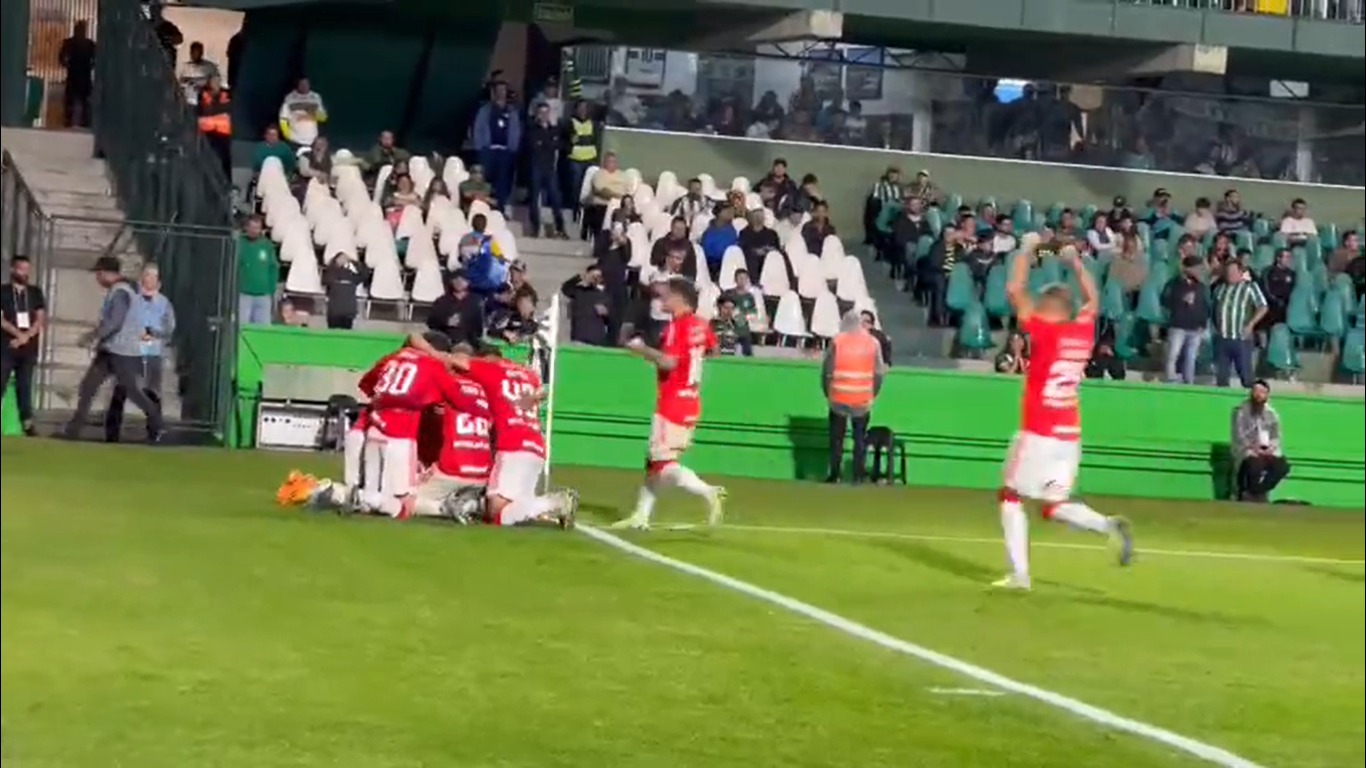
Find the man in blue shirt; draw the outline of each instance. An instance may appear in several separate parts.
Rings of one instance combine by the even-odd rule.
[[[495,203],[501,208],[508,206],[513,191],[516,155],[521,145],[522,124],[519,110],[510,102],[507,84],[496,80],[490,87],[490,100],[480,107],[475,117],[472,133],[474,146],[494,191]]]
[[[719,208],[717,214],[701,237],[700,242],[710,275],[714,282],[719,279],[721,265],[725,252],[729,247],[736,246],[739,240],[738,233],[732,223],[734,214],[732,208],[727,205]]]
[[[174,310],[168,298],[160,292],[159,268],[154,264],[147,264],[143,270],[137,292],[129,311],[140,314],[143,331],[140,344],[142,366],[141,377],[142,390],[150,400],[160,403],[162,394],[163,354],[165,344],[169,343],[175,331],[176,321]],[[107,442],[120,442],[124,409],[128,394],[122,383],[118,383],[112,392],[105,418],[105,433]]]

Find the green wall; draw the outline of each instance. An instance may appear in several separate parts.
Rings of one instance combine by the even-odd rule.
[[[1219,498],[1227,493],[1230,412],[1243,396],[1235,390],[1118,382],[1089,382],[1084,386],[1083,415],[1087,439],[1080,489],[1085,493],[1190,499]],[[820,392],[818,367],[808,362],[744,359],[709,360],[704,385],[705,411],[689,463],[700,472],[777,479],[820,479],[825,476],[826,408]],[[999,486],[1001,461],[1018,419],[1019,378],[910,369],[892,371],[874,410],[873,424],[889,426],[908,443],[911,484],[989,489]],[[555,462],[633,469],[641,468],[653,405],[653,378],[648,365],[622,351],[570,346],[559,351],[554,390],[553,454]],[[1276,495],[1325,505],[1363,507],[1366,467],[1366,402],[1277,394],[1274,401],[1286,427],[1285,450],[1295,469]],[[239,375],[239,414],[250,425],[263,364],[288,362],[363,369],[399,343],[393,336],[270,328],[247,328],[242,335]]]
[[[19,419],[17,408],[14,398],[12,383],[0,401],[0,435],[7,436],[18,435],[22,433],[22,425]]]
[[[648,179],[670,169],[682,179],[708,172],[722,185],[737,175],[756,181],[766,173],[775,157],[786,158],[794,177],[813,172],[820,178],[822,192],[832,201],[832,217],[843,236],[862,238],[862,205],[873,184],[890,165],[899,166],[907,177],[925,168],[945,191],[961,194],[967,202],[992,195],[1004,202],[1028,198],[1039,210],[1059,201],[1078,206],[1090,203],[1106,207],[1117,193],[1126,196],[1132,206],[1142,206],[1157,187],[1169,188],[1178,206],[1187,210],[1200,195],[1216,199],[1232,184],[1240,190],[1246,205],[1253,210],[1278,216],[1296,196],[1309,201],[1311,214],[1319,223],[1359,224],[1366,208],[1366,189],[1241,180],[1116,169],[1057,165],[780,142],[769,142],[611,128],[604,133],[605,147],[618,153],[623,167],[637,167]]]

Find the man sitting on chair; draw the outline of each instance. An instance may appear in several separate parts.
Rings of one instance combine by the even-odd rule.
[[[1282,452],[1282,433],[1277,413],[1269,403],[1269,383],[1260,379],[1253,383],[1247,400],[1233,410],[1231,443],[1237,472],[1237,498],[1242,501],[1267,502],[1268,494],[1289,474],[1290,466]]]

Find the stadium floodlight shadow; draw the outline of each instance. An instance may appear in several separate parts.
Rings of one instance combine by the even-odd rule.
[[[1350,573],[1339,569],[1326,566],[1315,566],[1311,565],[1303,568],[1306,572],[1349,583],[1359,584],[1366,583],[1366,574],[1360,573]]]

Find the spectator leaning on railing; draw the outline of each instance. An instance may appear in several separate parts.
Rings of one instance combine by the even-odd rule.
[[[143,268],[137,292],[129,311],[140,316],[144,331],[140,340],[141,373],[140,383],[147,398],[160,405],[162,398],[162,381],[164,349],[175,333],[176,318],[173,306],[168,298],[160,292],[161,283],[157,265],[149,264]],[[105,418],[106,442],[119,442],[121,436],[124,408],[129,395],[123,383],[117,383],[111,395]]]

